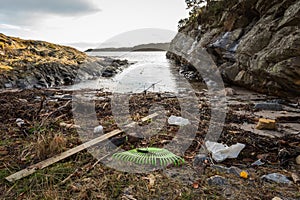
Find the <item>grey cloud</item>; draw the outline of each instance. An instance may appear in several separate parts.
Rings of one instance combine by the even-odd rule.
[[[48,15],[71,16],[77,16],[84,15],[100,11],[100,9],[88,0],[1,0],[0,13],[0,20],[5,22],[16,23],[18,24],[23,23],[28,24],[26,23],[34,21],[38,16],[41,18]]]

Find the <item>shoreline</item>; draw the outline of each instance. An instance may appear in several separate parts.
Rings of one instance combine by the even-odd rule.
[[[189,149],[182,155],[186,162],[183,167],[169,167],[163,171],[159,170],[149,173],[155,176],[157,181],[153,188],[157,190],[166,184],[173,186],[161,192],[161,196],[168,196],[176,187],[179,192],[187,191],[191,194],[198,195],[201,190],[193,189],[193,183],[197,183],[206,189],[207,194],[200,194],[209,198],[211,192],[223,196],[222,190],[215,191],[216,186],[208,184],[207,180],[218,174],[229,183],[218,188],[230,188],[232,195],[243,191],[244,196],[249,197],[255,194],[262,198],[269,198],[273,191],[279,192],[286,197],[297,198],[297,184],[284,185],[275,183],[271,184],[261,180],[261,176],[271,173],[280,173],[290,178],[292,173],[297,173],[300,168],[295,162],[296,155],[300,153],[299,142],[300,132],[295,133],[295,126],[299,124],[300,119],[295,116],[300,110],[286,106],[283,111],[259,111],[254,109],[254,104],[271,100],[268,96],[241,90],[235,89],[235,93],[228,96],[228,110],[223,132],[219,141],[229,145],[239,142],[245,144],[245,148],[237,159],[228,159],[220,163],[207,163],[205,169],[193,163],[199,151],[208,128],[210,116],[210,105],[206,90],[199,91],[196,95],[199,99],[200,119],[199,127]],[[2,105],[0,113],[6,113],[1,116],[0,135],[2,142],[0,146],[1,161],[6,165],[0,165],[1,179],[28,166],[82,144],[82,138],[77,130],[73,115],[72,96],[74,92],[51,89],[27,89],[17,92],[2,92],[0,100]],[[36,190],[46,191],[50,183],[56,194],[66,198],[73,198],[85,190],[84,184],[94,192],[92,196],[97,194],[92,185],[97,185],[105,196],[111,196],[110,190],[103,185],[115,184],[120,181],[119,177],[126,182],[116,197],[121,198],[127,186],[142,181],[146,174],[130,174],[116,171],[100,163],[91,168],[89,166],[98,161],[87,151],[83,152],[61,161],[15,183],[0,181],[0,190],[7,191],[3,198],[17,198],[21,195],[25,198],[30,198],[34,196],[43,197],[43,193],[35,194]],[[149,93],[145,94],[131,94],[130,107],[132,120],[137,121],[148,115],[149,105],[160,104],[168,111],[168,115],[180,116],[180,106],[176,97],[165,93]],[[151,146],[162,147],[174,139],[179,127],[167,124],[157,134],[146,138],[137,138],[124,134],[111,138],[109,141],[125,150],[129,150],[135,147],[144,147]],[[98,123],[103,126],[105,134],[118,128],[111,110],[111,93],[91,90],[86,92],[86,102],[94,102]],[[259,130],[255,129],[258,118],[262,116],[272,116],[278,119],[277,131]],[[229,165],[249,172],[250,179],[244,179],[231,173],[227,173],[221,170]],[[252,167],[251,163],[262,157],[266,163],[262,166]],[[133,195],[139,197],[145,195],[144,187],[138,187]],[[283,148],[289,152],[288,156],[277,157]],[[27,185],[29,189],[21,193],[17,192]],[[17,119],[25,120],[20,126],[16,123]],[[263,188],[264,192],[257,195],[257,190]],[[107,143],[103,142],[100,147],[106,147]],[[65,188],[58,186],[64,181]],[[162,183],[159,177],[165,177]],[[49,182],[49,176],[53,181]],[[28,184],[35,181],[35,184]]]
[[[70,86],[79,81],[95,80],[96,79],[102,77],[110,78],[121,72],[124,69],[132,64],[126,60],[122,60],[105,57],[100,58],[95,56],[89,56],[82,64],[75,66],[62,65],[50,64],[45,63],[46,67],[33,67],[20,72],[16,71],[11,71],[5,74],[0,74],[0,75],[5,76],[5,78],[0,85],[0,89],[25,89],[38,88],[38,89]],[[17,78],[25,74],[29,74],[22,78]],[[5,80],[11,80],[8,82]]]

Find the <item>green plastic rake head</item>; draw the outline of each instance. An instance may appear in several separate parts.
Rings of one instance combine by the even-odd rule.
[[[156,166],[158,165],[162,166],[166,166],[173,163],[175,165],[185,164],[184,163],[184,159],[180,157],[165,149],[150,147],[148,148],[142,148],[134,149],[127,151],[113,154],[113,158],[119,159],[120,160],[132,162],[138,164],[143,164],[141,165],[147,164]]]

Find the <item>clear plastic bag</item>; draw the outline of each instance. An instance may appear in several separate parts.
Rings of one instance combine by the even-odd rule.
[[[221,162],[228,158],[237,158],[241,151],[242,150],[244,149],[245,145],[240,143],[238,143],[229,147],[226,145],[219,143],[207,141],[205,143],[207,149],[212,155],[212,157],[215,161],[220,162]]]

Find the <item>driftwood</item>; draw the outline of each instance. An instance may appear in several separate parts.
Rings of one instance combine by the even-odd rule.
[[[40,127],[42,127],[48,118],[57,112],[61,111],[68,106],[69,106],[69,105],[71,102],[71,100],[69,101],[65,104],[62,106],[58,108],[54,111],[48,114],[42,121]]]
[[[33,165],[32,165],[5,178],[7,181],[12,182],[21,179],[30,175],[34,173],[39,169],[43,169],[53,164],[73,155],[81,151],[97,144],[101,142],[119,134],[123,132],[123,131],[117,129],[106,134],[89,141],[69,150],[64,152],[45,160]],[[143,118],[142,119],[143,122],[155,117],[159,115],[157,113],[153,113],[153,114]],[[134,122],[132,123],[127,125],[128,127],[132,126],[138,122]]]
[[[147,91],[150,89],[156,87],[154,86],[158,84],[162,81],[158,81],[158,82],[151,84],[148,88],[143,91],[144,94],[147,94]]]

